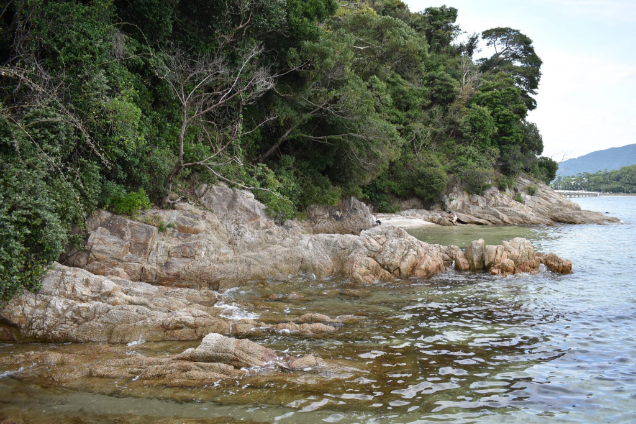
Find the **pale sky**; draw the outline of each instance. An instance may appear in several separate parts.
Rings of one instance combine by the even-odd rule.
[[[559,161],[580,156],[594,151],[636,143],[636,0],[420,0],[403,0],[414,13],[429,7],[445,5],[457,8],[459,12],[458,23],[464,32],[473,33],[500,26],[517,29],[532,39],[536,52],[543,61],[541,83],[536,98],[539,107],[528,116],[529,120],[537,124],[543,136],[545,149],[543,154]],[[474,56],[478,58],[488,54],[485,50]]]

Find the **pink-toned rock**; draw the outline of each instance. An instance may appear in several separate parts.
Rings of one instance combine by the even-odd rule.
[[[469,271],[470,269],[470,265],[463,252],[459,251],[456,255],[455,262],[455,269],[462,272]]]
[[[38,294],[26,291],[0,308],[0,340],[67,342],[94,342],[127,343],[142,339],[147,341],[180,340],[197,340],[211,332],[229,333],[229,323],[218,315],[220,309],[211,307],[217,302],[218,293],[208,290],[175,289],[155,286],[141,282],[136,282],[114,277],[109,278],[92,274],[82,269],[66,267],[56,263],[43,279],[42,286]]]
[[[564,274],[572,274],[572,265],[571,261],[562,259],[555,254],[551,253],[542,257],[542,262],[553,272]]]
[[[290,357],[286,358],[286,364],[290,369],[297,370],[304,370],[310,368],[314,368],[323,367],[326,365],[325,361],[320,358],[316,357],[312,355],[307,355],[300,358]]]
[[[215,333],[211,333],[206,336],[198,347],[189,349],[178,355],[176,359],[197,362],[213,362],[227,364],[231,365],[237,368],[257,366],[261,366],[268,362],[277,360],[277,356],[273,350],[264,347],[248,340],[241,340],[228,337]]]
[[[509,259],[503,259],[489,270],[492,275],[498,275],[505,276],[514,274],[516,269],[515,265],[513,261]]]

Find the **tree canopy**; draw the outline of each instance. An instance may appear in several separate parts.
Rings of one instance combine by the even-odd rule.
[[[0,273],[3,277],[0,296],[6,299],[24,287],[34,287],[47,266],[77,240],[86,217],[99,206],[134,214],[135,209],[153,204],[169,208],[174,199],[188,197],[197,184],[220,182],[252,190],[278,220],[293,218],[312,203],[334,204],[344,196],[356,195],[382,211],[394,210],[400,198],[415,197],[435,203],[451,185],[461,185],[471,192],[480,192],[502,179],[524,172],[547,181],[555,168],[549,158],[538,158],[544,145],[537,127],[526,120],[540,81],[541,62],[527,36],[511,28],[495,28],[482,32],[482,40],[497,52],[491,57],[476,61],[478,34],[460,44],[457,8],[441,6],[413,14],[401,0],[373,0],[353,2],[330,0],[132,0],[124,3],[111,0],[16,0],[7,3],[0,18],[1,91],[0,116]]]

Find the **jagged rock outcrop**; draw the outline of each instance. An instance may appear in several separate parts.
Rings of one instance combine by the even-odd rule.
[[[554,253],[550,253],[550,254],[540,257],[542,263],[546,265],[547,268],[554,272],[562,274],[572,274],[572,262],[568,260],[564,260],[559,257]]]
[[[501,191],[494,187],[487,190],[481,195],[467,193],[459,187],[455,187],[448,195],[443,196],[444,203],[443,207],[435,207],[430,210],[420,209],[412,209],[404,210],[394,215],[419,219],[440,225],[470,224],[483,225],[553,225],[558,223],[577,224],[605,224],[621,222],[616,218],[607,216],[598,212],[581,210],[580,206],[557,193],[548,186],[540,182],[534,182],[522,176],[516,179],[516,191],[511,190]],[[518,192],[522,196],[523,203],[513,200]],[[533,186],[537,189],[532,196],[528,192],[528,186]]]
[[[220,294],[207,289],[196,290],[164,287],[122,279],[119,275],[100,276],[92,274],[85,270],[55,264],[42,281],[42,289],[36,294],[28,291],[8,302],[0,310],[0,341],[32,342],[103,342],[118,344],[145,341],[182,341],[199,340],[210,332],[241,337],[279,332],[301,335],[307,337],[334,332],[345,323],[356,319],[353,315],[333,318],[320,314],[306,314],[290,321],[289,316],[283,315],[275,321],[266,322],[244,319],[233,320],[223,315],[223,303]]]
[[[218,293],[205,289],[197,290],[162,287],[140,282],[133,282],[113,276],[105,277],[92,274],[84,270],[55,264],[42,280],[42,287],[37,294],[27,291],[0,308],[0,340],[66,342],[93,342],[126,343],[142,339],[148,341],[179,340],[197,340],[212,332],[228,334],[230,327],[229,322],[219,316],[221,310],[213,307],[219,298]]]
[[[516,181],[516,189],[523,199],[523,204],[514,200],[516,192],[508,190],[503,192],[494,187],[487,190],[481,195],[471,195],[457,188],[445,197],[445,208],[458,216],[458,222],[469,224],[492,225],[514,225],[518,224],[531,225],[552,225],[556,223],[562,223],[581,224],[585,223],[598,224],[603,224],[619,222],[617,218],[609,217],[601,213],[581,210],[579,205],[562,196],[543,183],[531,181],[524,177],[518,177]],[[528,194],[527,188],[532,185],[537,188],[533,195]]]
[[[564,274],[572,273],[572,265],[570,261],[564,260],[552,253],[545,256],[540,253],[535,253],[534,248],[528,240],[521,238],[516,238],[510,241],[505,241],[499,246],[486,245],[483,239],[471,242],[464,252],[458,249],[448,248],[447,253],[455,262],[455,268],[459,271],[479,271],[484,270],[494,275],[500,275],[504,276],[521,273],[538,273],[542,262],[553,272]]]
[[[313,274],[318,277],[343,276],[364,284],[399,277],[422,277],[444,271],[446,267],[443,256],[439,249],[415,239],[401,229],[388,226],[376,226],[357,235],[345,234],[307,234],[303,226],[296,221],[278,225],[265,214],[263,205],[248,193],[223,187],[212,187],[200,194],[207,210],[183,203],[177,204],[175,210],[152,210],[141,214],[137,221],[100,210],[88,220],[89,237],[84,251],[69,255],[64,264],[83,268],[98,275],[108,275],[118,272],[130,279],[168,286],[222,290],[254,280],[272,278],[285,278],[290,275]],[[362,208],[358,201],[351,201],[348,207]],[[167,230],[160,232],[157,227],[160,222]],[[360,216],[371,216],[366,209]],[[345,230],[337,226],[335,230]]]
[[[354,198],[350,198],[347,200],[340,200],[337,206],[316,205],[310,206],[305,212],[305,219],[302,224],[306,232],[316,234],[324,233],[331,234],[351,234],[356,235],[371,228],[375,225],[374,219],[368,206],[362,202]]]

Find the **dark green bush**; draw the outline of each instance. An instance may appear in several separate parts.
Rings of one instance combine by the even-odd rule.
[[[514,189],[515,185],[515,179],[509,176],[503,175],[499,175],[497,179],[497,186],[500,190],[504,191],[507,189]]]
[[[492,169],[473,166],[466,166],[462,171],[460,177],[464,188],[471,194],[481,194],[486,190],[492,186],[492,182],[494,177],[494,173]]]
[[[538,189],[537,186],[533,185],[530,185],[526,187],[526,190],[529,195],[532,196],[536,193],[537,189]]]
[[[514,200],[520,203],[524,203],[523,197],[522,196],[520,192],[518,192],[515,197]]]
[[[53,181],[47,183],[46,175],[33,168],[29,169],[9,163],[3,163],[0,155],[0,300],[6,300],[19,293],[24,288],[34,290],[40,288],[40,280],[52,262],[57,260],[66,245],[75,241],[71,235],[71,225],[81,223],[76,220],[77,208],[64,210],[64,202],[57,198],[65,196],[73,198],[73,193],[64,185],[59,185]]]

